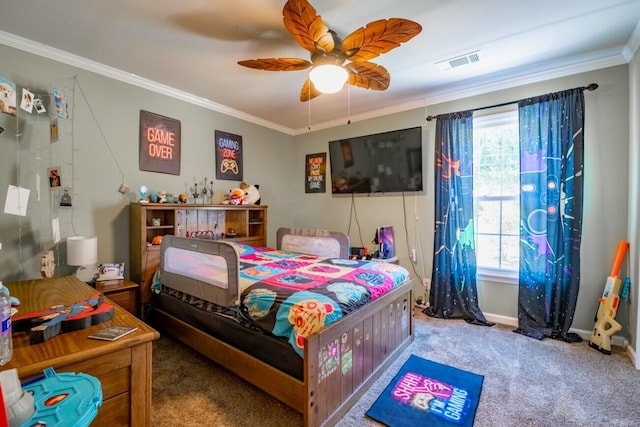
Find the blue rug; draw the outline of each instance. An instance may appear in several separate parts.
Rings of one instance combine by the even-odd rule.
[[[479,401],[484,377],[479,375],[411,355],[407,361],[365,415],[391,427],[418,426],[472,426]]]

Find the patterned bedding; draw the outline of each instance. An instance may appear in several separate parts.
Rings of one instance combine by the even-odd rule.
[[[228,242],[221,243],[205,242],[212,245],[211,250],[180,248],[167,245],[163,254],[161,265],[152,288],[156,293],[163,292],[201,309],[228,317],[241,317],[237,321],[251,328],[256,328],[287,341],[299,355],[303,356],[304,338],[316,332],[393,289],[411,277],[407,269],[392,263],[324,257]],[[220,251],[225,248],[232,256],[223,258]],[[230,271],[238,271],[237,284],[234,275],[228,275]],[[228,264],[237,262],[237,270]],[[174,238],[177,246],[181,239]]]
[[[261,329],[287,340],[298,354],[303,355],[304,338],[356,310],[363,305],[391,290],[410,278],[409,271],[399,265],[383,262],[329,258],[265,248],[259,248],[233,243],[239,255],[240,266],[239,277],[242,292],[239,309],[243,316]]]

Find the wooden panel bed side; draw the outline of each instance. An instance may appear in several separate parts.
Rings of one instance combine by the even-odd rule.
[[[156,327],[196,350],[304,415],[304,426],[311,427],[333,425],[364,393],[368,388],[413,341],[413,320],[411,302],[413,298],[413,281],[409,280],[390,292],[308,338],[305,345],[304,368],[304,381],[300,381],[241,351],[207,334],[171,315],[158,309],[152,310],[151,319]],[[334,358],[324,356],[327,349],[335,349]]]
[[[413,296],[413,280],[409,280],[392,291],[310,337],[305,344],[305,383],[309,397],[308,406],[303,413],[305,417],[305,426],[334,425],[368,389],[371,385],[413,341],[413,319],[411,303]],[[336,350],[336,360],[332,359],[329,354],[332,349]]]

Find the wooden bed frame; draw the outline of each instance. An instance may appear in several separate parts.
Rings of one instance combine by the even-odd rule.
[[[151,310],[150,319],[155,327],[194,349],[301,413],[304,417],[304,425],[309,427],[334,425],[367,390],[370,386],[413,341],[413,317],[412,312],[413,290],[413,280],[408,280],[388,293],[307,338],[305,345],[303,365],[304,372],[302,381],[283,372],[256,358],[210,335],[158,308]]]

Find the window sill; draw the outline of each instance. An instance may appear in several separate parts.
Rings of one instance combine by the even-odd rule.
[[[477,276],[477,280],[490,282],[503,283],[517,285],[519,281],[519,276],[517,271],[492,269],[482,268],[483,269],[478,268],[476,278]]]

